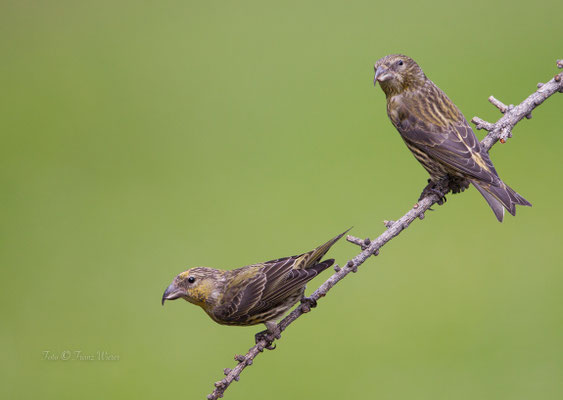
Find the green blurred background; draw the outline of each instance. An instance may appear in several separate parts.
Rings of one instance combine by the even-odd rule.
[[[383,219],[396,219],[413,205],[428,178],[386,118],[384,94],[372,85],[374,61],[389,53],[401,52],[412,56],[469,118],[475,115],[494,122],[501,114],[485,100],[492,94],[506,103],[518,103],[557,72],[554,61],[561,56],[561,1],[442,2],[288,2],[98,1],[3,1],[0,8],[0,27],[2,235],[1,336],[2,350],[0,397],[14,399],[40,397],[44,399],[205,398],[225,367],[233,367],[233,354],[246,352],[260,327],[238,328],[215,325],[200,309],[179,301],[160,306],[161,294],[173,277],[190,266],[205,265],[230,268],[306,251],[353,225],[352,235],[375,237],[384,230]],[[563,271],[561,259],[561,135],[563,95],[555,95],[515,128],[513,140],[492,149],[492,158],[502,178],[534,204],[500,224],[475,189],[454,197],[387,246],[321,301],[319,308],[288,328],[275,351],[262,355],[227,392],[228,399],[345,398],[416,399],[560,399],[563,392]],[[67,350],[91,356],[102,350],[120,358],[115,361],[45,361],[45,350],[56,356]],[[343,240],[329,253],[342,264],[359,250]],[[330,275],[327,271],[309,286],[310,291]]]

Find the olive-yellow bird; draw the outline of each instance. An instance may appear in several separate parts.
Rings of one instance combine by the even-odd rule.
[[[450,189],[454,194],[464,190],[472,183],[488,203],[498,220],[502,222],[505,208],[510,214],[515,215],[516,205],[532,206],[529,202],[504,183],[499,177],[486,151],[481,148],[480,143],[462,113],[443,91],[430,80],[415,61],[404,55],[397,54],[384,57],[375,63],[374,87],[378,81],[387,99],[387,113],[391,121],[415,157],[430,174],[430,180],[421,197],[440,188]]]
[[[306,285],[309,281],[333,264],[335,259],[322,260],[325,254],[346,232],[345,232],[309,252],[295,256],[282,258],[255,264],[228,271],[205,267],[191,268],[175,277],[162,296],[162,305],[167,300],[182,298],[189,302],[199,306],[217,323],[226,325],[247,326],[264,323],[268,330],[257,335],[257,341],[266,333],[275,333],[276,322],[303,297]]]

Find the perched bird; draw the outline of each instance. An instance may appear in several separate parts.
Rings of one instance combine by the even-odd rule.
[[[375,63],[374,87],[378,81],[387,99],[387,113],[391,121],[415,157],[430,174],[429,183],[421,194],[421,198],[430,193],[438,193],[440,189],[457,193],[466,189],[470,183],[475,186],[491,207],[498,220],[502,222],[505,208],[514,216],[516,205],[532,206],[529,202],[504,183],[499,177],[486,151],[482,149],[478,140],[462,113],[450,99],[424,73],[417,63],[409,57],[397,54],[385,56]]]
[[[328,251],[347,231],[313,250],[297,256],[288,257],[255,264],[228,271],[205,267],[191,268],[175,277],[163,294],[162,301],[182,298],[202,308],[215,322],[225,325],[247,326],[264,323],[268,329],[255,335],[257,342],[268,334],[278,335],[276,322],[303,297],[306,283],[333,264],[335,259],[321,260]]]

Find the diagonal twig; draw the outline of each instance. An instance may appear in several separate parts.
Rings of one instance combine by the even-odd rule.
[[[371,256],[376,256],[384,245],[399,234],[418,218],[423,219],[426,211],[448,193],[442,193],[442,197],[435,193],[426,196],[417,203],[403,216],[395,221],[385,221],[386,230],[380,236],[373,240],[356,238],[350,235],[346,237],[348,241],[361,247],[362,251],[348,262],[341,268],[336,264],[335,273],[326,280],[308,299],[316,301],[325,296],[332,287],[351,272],[356,272],[359,266]],[[515,125],[525,117],[529,119],[533,110],[556,92],[563,92],[563,71],[545,84],[538,84],[537,90],[516,106],[506,106],[492,96],[488,100],[504,114],[496,123],[490,123],[476,117],[471,120],[475,125],[477,129],[484,129],[489,132],[481,142],[481,146],[487,151],[499,140],[503,143],[512,136],[511,132]],[[235,360],[239,363],[232,369],[228,368],[224,369],[225,378],[215,382],[215,390],[206,397],[210,400],[214,400],[223,397],[225,391],[233,381],[238,381],[241,373],[247,366],[252,365],[254,358],[264,350],[268,344],[265,339],[260,341],[244,355],[235,355]],[[311,309],[308,301],[297,307],[278,324],[281,333],[299,317]],[[557,68],[563,68],[563,60],[557,60]]]

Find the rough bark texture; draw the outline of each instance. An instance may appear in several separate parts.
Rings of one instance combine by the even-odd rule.
[[[417,218],[423,219],[426,211],[442,197],[437,194],[431,194],[418,201],[405,215],[395,221],[385,221],[386,231],[374,240],[357,238],[352,236],[347,236],[348,241],[361,247],[362,251],[341,268],[335,264],[335,273],[330,277],[309,297],[310,301],[304,302],[284,318],[278,325],[281,332],[303,314],[311,310],[310,304],[314,304],[321,298],[337,283],[351,272],[356,272],[359,266],[366,261],[369,257],[378,255],[380,248],[403,231]],[[475,117],[470,121],[475,124],[477,129],[484,129],[489,132],[480,144],[488,151],[499,140],[503,143],[512,136],[511,132],[514,126],[525,117],[530,119],[532,111],[549,97],[557,92],[563,93],[563,71],[545,84],[538,84],[538,89],[517,106],[511,105],[507,106],[492,96],[488,100],[499,109],[504,115],[494,124]],[[239,363],[232,369],[228,368],[224,369],[225,378],[215,382],[215,390],[206,397],[210,400],[214,400],[223,397],[225,391],[233,381],[238,381],[241,373],[247,366],[252,365],[254,358],[264,350],[268,344],[265,340],[261,340],[244,355],[235,355],[235,360]],[[557,60],[557,68],[563,68],[563,60]],[[276,339],[271,336],[272,342]]]

